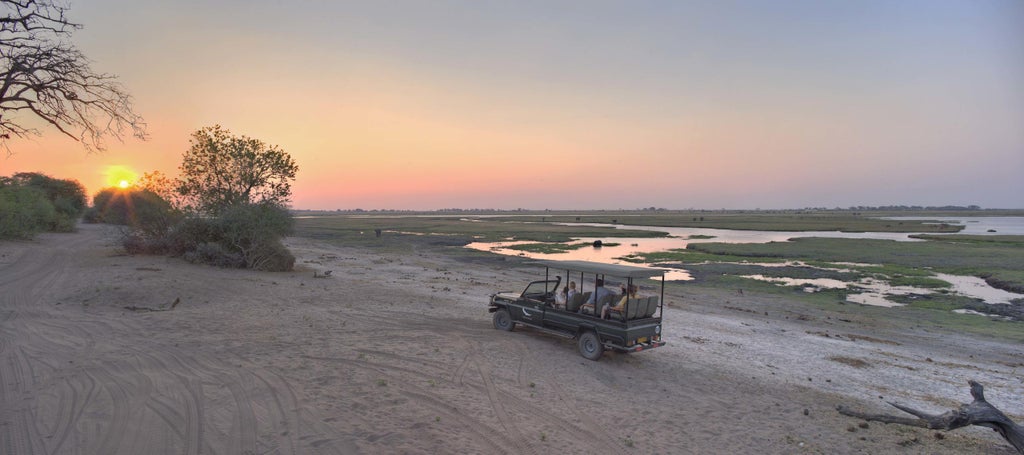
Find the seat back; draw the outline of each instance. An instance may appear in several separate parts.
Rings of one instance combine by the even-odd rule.
[[[642,313],[646,310],[648,298],[631,298],[627,301],[626,310],[626,319],[629,320],[636,319],[644,314]]]
[[[659,296],[652,296],[648,298],[646,311],[643,313],[642,317],[646,318],[651,317],[658,311]]]
[[[569,299],[566,304],[566,311],[572,312],[576,312],[585,300],[587,297],[587,295],[582,293],[576,293],[573,297]]]

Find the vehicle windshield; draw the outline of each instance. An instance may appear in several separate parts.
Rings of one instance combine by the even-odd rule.
[[[559,280],[546,280],[544,281],[536,281],[532,282],[527,286],[522,295],[523,298],[528,298],[542,300],[556,291],[558,286]]]

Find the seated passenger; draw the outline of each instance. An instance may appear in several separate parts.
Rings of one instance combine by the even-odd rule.
[[[569,289],[567,285],[559,292],[555,292],[555,308],[563,308],[568,300],[568,293]]]
[[[568,287],[566,298],[567,301],[577,294],[578,293],[577,288],[575,281],[570,281]]]
[[[586,303],[592,305],[597,301],[599,301],[607,295],[614,295],[614,292],[604,287],[604,279],[597,279],[595,292],[589,298]]]
[[[617,312],[622,313],[625,309],[628,300],[633,298],[635,306],[637,304],[636,299],[638,298],[637,293],[638,289],[636,285],[630,285],[627,293],[624,293],[618,304],[614,306],[606,305],[602,308],[601,317],[602,319],[606,319],[609,312]]]

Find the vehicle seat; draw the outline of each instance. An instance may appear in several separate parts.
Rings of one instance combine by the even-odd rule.
[[[592,293],[591,291],[586,291],[588,292],[581,293],[582,297],[580,306],[577,307],[576,311],[581,313],[585,310],[592,307],[592,305],[588,305],[581,302],[585,302],[588,300]]]
[[[565,310],[571,312],[576,312],[588,296],[581,293],[576,293],[572,298],[567,301]]]
[[[643,313],[642,317],[646,318],[651,317],[658,311],[659,296],[652,296],[648,298],[646,311]]]
[[[627,302],[626,313],[626,320],[638,319],[638,316],[642,316],[647,307],[648,298],[640,298],[638,299],[631,299]]]
[[[596,303],[593,308],[593,314],[599,318],[605,305],[609,305],[614,300],[615,296],[611,294],[607,294],[599,299]]]

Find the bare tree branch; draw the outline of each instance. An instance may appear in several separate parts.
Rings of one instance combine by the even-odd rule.
[[[86,57],[67,40],[73,30],[80,29],[81,25],[69,21],[66,16],[67,6],[56,0],[0,0],[0,148],[8,149],[8,139],[41,135],[39,130],[25,125],[26,118],[18,116],[18,112],[30,112],[65,135],[81,143],[89,151],[105,149],[108,136],[121,140],[128,134],[141,139],[146,139],[145,122],[133,109],[132,98],[113,75],[95,72]]]
[[[1004,414],[985,400],[983,385],[973,380],[969,381],[973,402],[941,414],[931,414],[891,402],[889,404],[901,410],[917,417],[917,419],[881,414],[872,414],[855,411],[843,406],[837,407],[838,412],[845,415],[870,421],[899,424],[930,429],[951,430],[972,425],[982,426],[994,429],[1015,448],[1024,455],[1024,427],[1015,423]]]

